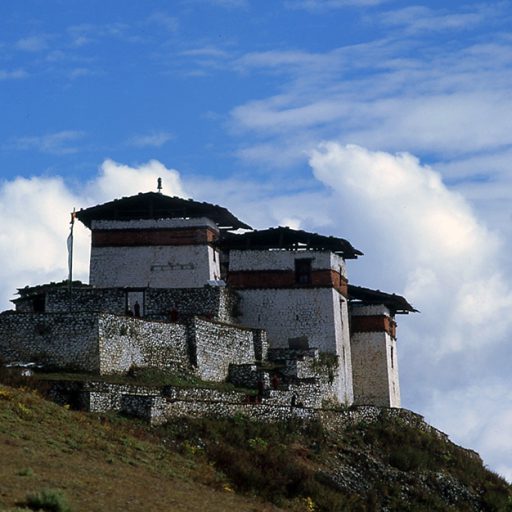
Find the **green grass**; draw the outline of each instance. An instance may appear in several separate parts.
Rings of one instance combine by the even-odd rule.
[[[160,388],[167,385],[184,388],[189,388],[212,389],[229,392],[234,391],[242,392],[248,394],[256,394],[256,390],[236,387],[232,384],[224,382],[214,382],[202,380],[190,372],[160,369],[154,368],[135,368],[126,375],[122,374],[101,375],[84,373],[54,372],[37,372],[32,379],[16,378],[16,382],[12,382],[12,385],[21,384],[37,386],[37,381],[56,381],[60,380],[65,381],[88,382],[103,382],[115,384],[126,384],[150,387]]]
[[[271,424],[253,422],[241,416],[224,419],[180,419],[155,429],[139,421],[114,415],[102,415],[74,412],[44,400],[34,391],[0,386],[0,511],[30,506],[27,494],[39,495],[45,489],[59,489],[73,511],[105,510],[244,511],[258,512],[280,508],[297,512],[374,511],[385,509],[392,511],[448,512],[473,510],[502,512],[512,510],[512,489],[504,480],[485,468],[478,457],[431,432],[412,427],[398,416],[383,412],[375,422],[353,422],[338,431],[327,430],[320,422],[289,421]]]
[[[27,495],[25,502],[25,506],[32,510],[41,511],[39,510],[50,512],[71,512],[71,508],[68,503],[66,498],[62,491],[51,489],[44,489],[37,493]]]

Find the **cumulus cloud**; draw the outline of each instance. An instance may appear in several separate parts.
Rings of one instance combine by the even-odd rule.
[[[481,451],[486,461],[510,477],[512,468],[504,455],[510,448],[504,437],[511,420],[512,401],[510,373],[506,362],[511,359],[508,339],[512,326],[512,287],[500,263],[501,239],[478,221],[473,211],[463,197],[447,188],[438,173],[408,153],[396,154],[369,150],[356,145],[341,145],[333,142],[323,144],[311,152],[310,161],[315,177],[332,189],[331,217],[339,219],[341,232],[347,225],[366,256],[350,267],[350,281],[404,294],[422,313],[399,321],[399,335],[403,400],[405,406],[424,413],[433,424],[455,435],[457,441]]]
[[[156,191],[158,177],[162,178],[163,191],[166,195],[186,197],[179,172],[173,169],[167,169],[161,162],[153,160],[141,165],[133,167],[107,159],[101,165],[99,174],[96,178],[89,182],[86,188],[86,202],[91,203],[108,201],[119,197],[131,195],[141,192]]]
[[[16,288],[55,280],[59,281],[67,277],[66,237],[69,229],[70,213],[77,199],[60,178],[33,177],[29,179],[19,178],[0,184],[0,210],[3,221],[2,232],[0,236],[0,279],[2,283],[1,309],[8,307],[8,299],[12,298]],[[80,259],[76,265],[77,274],[83,274],[87,267],[87,263]],[[87,253],[87,246],[80,242],[77,253]]]
[[[0,297],[1,309],[9,309],[9,301],[14,295],[16,288],[66,279],[68,274],[66,240],[69,233],[70,212],[75,208],[87,207],[123,196],[149,191],[156,191],[157,177],[162,178],[164,192],[169,195],[186,196],[178,171],[167,168],[159,162],[153,160],[135,167],[120,164],[106,159],[99,169],[98,175],[78,190],[72,189],[61,177],[48,177],[18,178],[0,183],[0,210],[3,226],[0,236],[0,279],[2,286]],[[88,281],[90,232],[78,221],[75,225],[74,278]]]
[[[310,162],[316,177],[336,191],[343,211],[366,223],[364,232],[371,234],[370,244],[384,244],[376,253],[389,259],[385,266],[388,274],[414,302],[430,304],[423,317],[431,311],[443,317],[443,327],[439,333],[436,352],[456,351],[492,341],[492,334],[486,341],[471,333],[487,325],[491,334],[495,330],[501,334],[507,309],[512,307],[512,295],[505,284],[496,263],[500,245],[499,239],[477,220],[469,205],[460,195],[447,189],[438,173],[429,167],[421,165],[417,158],[407,153],[393,155],[388,153],[373,151],[354,145],[341,146],[335,143],[324,143],[311,154]],[[387,285],[390,279],[381,276],[380,281]],[[428,318],[430,324],[436,324],[435,318]],[[398,284],[395,276],[400,276]]]

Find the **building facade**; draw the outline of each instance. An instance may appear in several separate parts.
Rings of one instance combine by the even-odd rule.
[[[79,211],[76,217],[91,230],[90,284],[64,283],[19,289],[20,297],[13,301],[17,311],[0,314],[0,358],[10,361],[39,357],[50,366],[71,367],[75,361],[84,361],[79,369],[98,373],[123,372],[133,366],[186,367],[207,380],[226,380],[269,386],[271,378],[284,380],[304,402],[315,395],[318,407],[324,399],[345,403],[400,407],[395,314],[415,311],[403,297],[348,284],[346,261],[363,255],[345,239],[282,227],[255,231],[223,207],[151,192],[120,199]],[[273,364],[275,376],[265,369],[268,361]]]

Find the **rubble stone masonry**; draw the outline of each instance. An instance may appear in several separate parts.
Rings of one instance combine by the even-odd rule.
[[[98,316],[90,313],[43,313],[39,314],[23,313],[0,314],[0,353],[5,362],[34,362],[47,364],[64,369],[90,372],[99,371],[98,330]]]
[[[194,353],[193,360],[201,379],[211,381],[223,381],[228,377],[230,364],[250,364],[255,362],[255,330],[216,322],[208,321],[195,317],[191,325],[191,341]]]

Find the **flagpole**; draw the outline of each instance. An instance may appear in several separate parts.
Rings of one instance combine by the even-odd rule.
[[[69,312],[72,312],[72,291],[73,269],[73,234],[74,224],[76,216],[75,207],[71,214],[70,229],[70,233],[67,240],[68,250],[68,268],[69,272],[68,277],[69,301]]]

